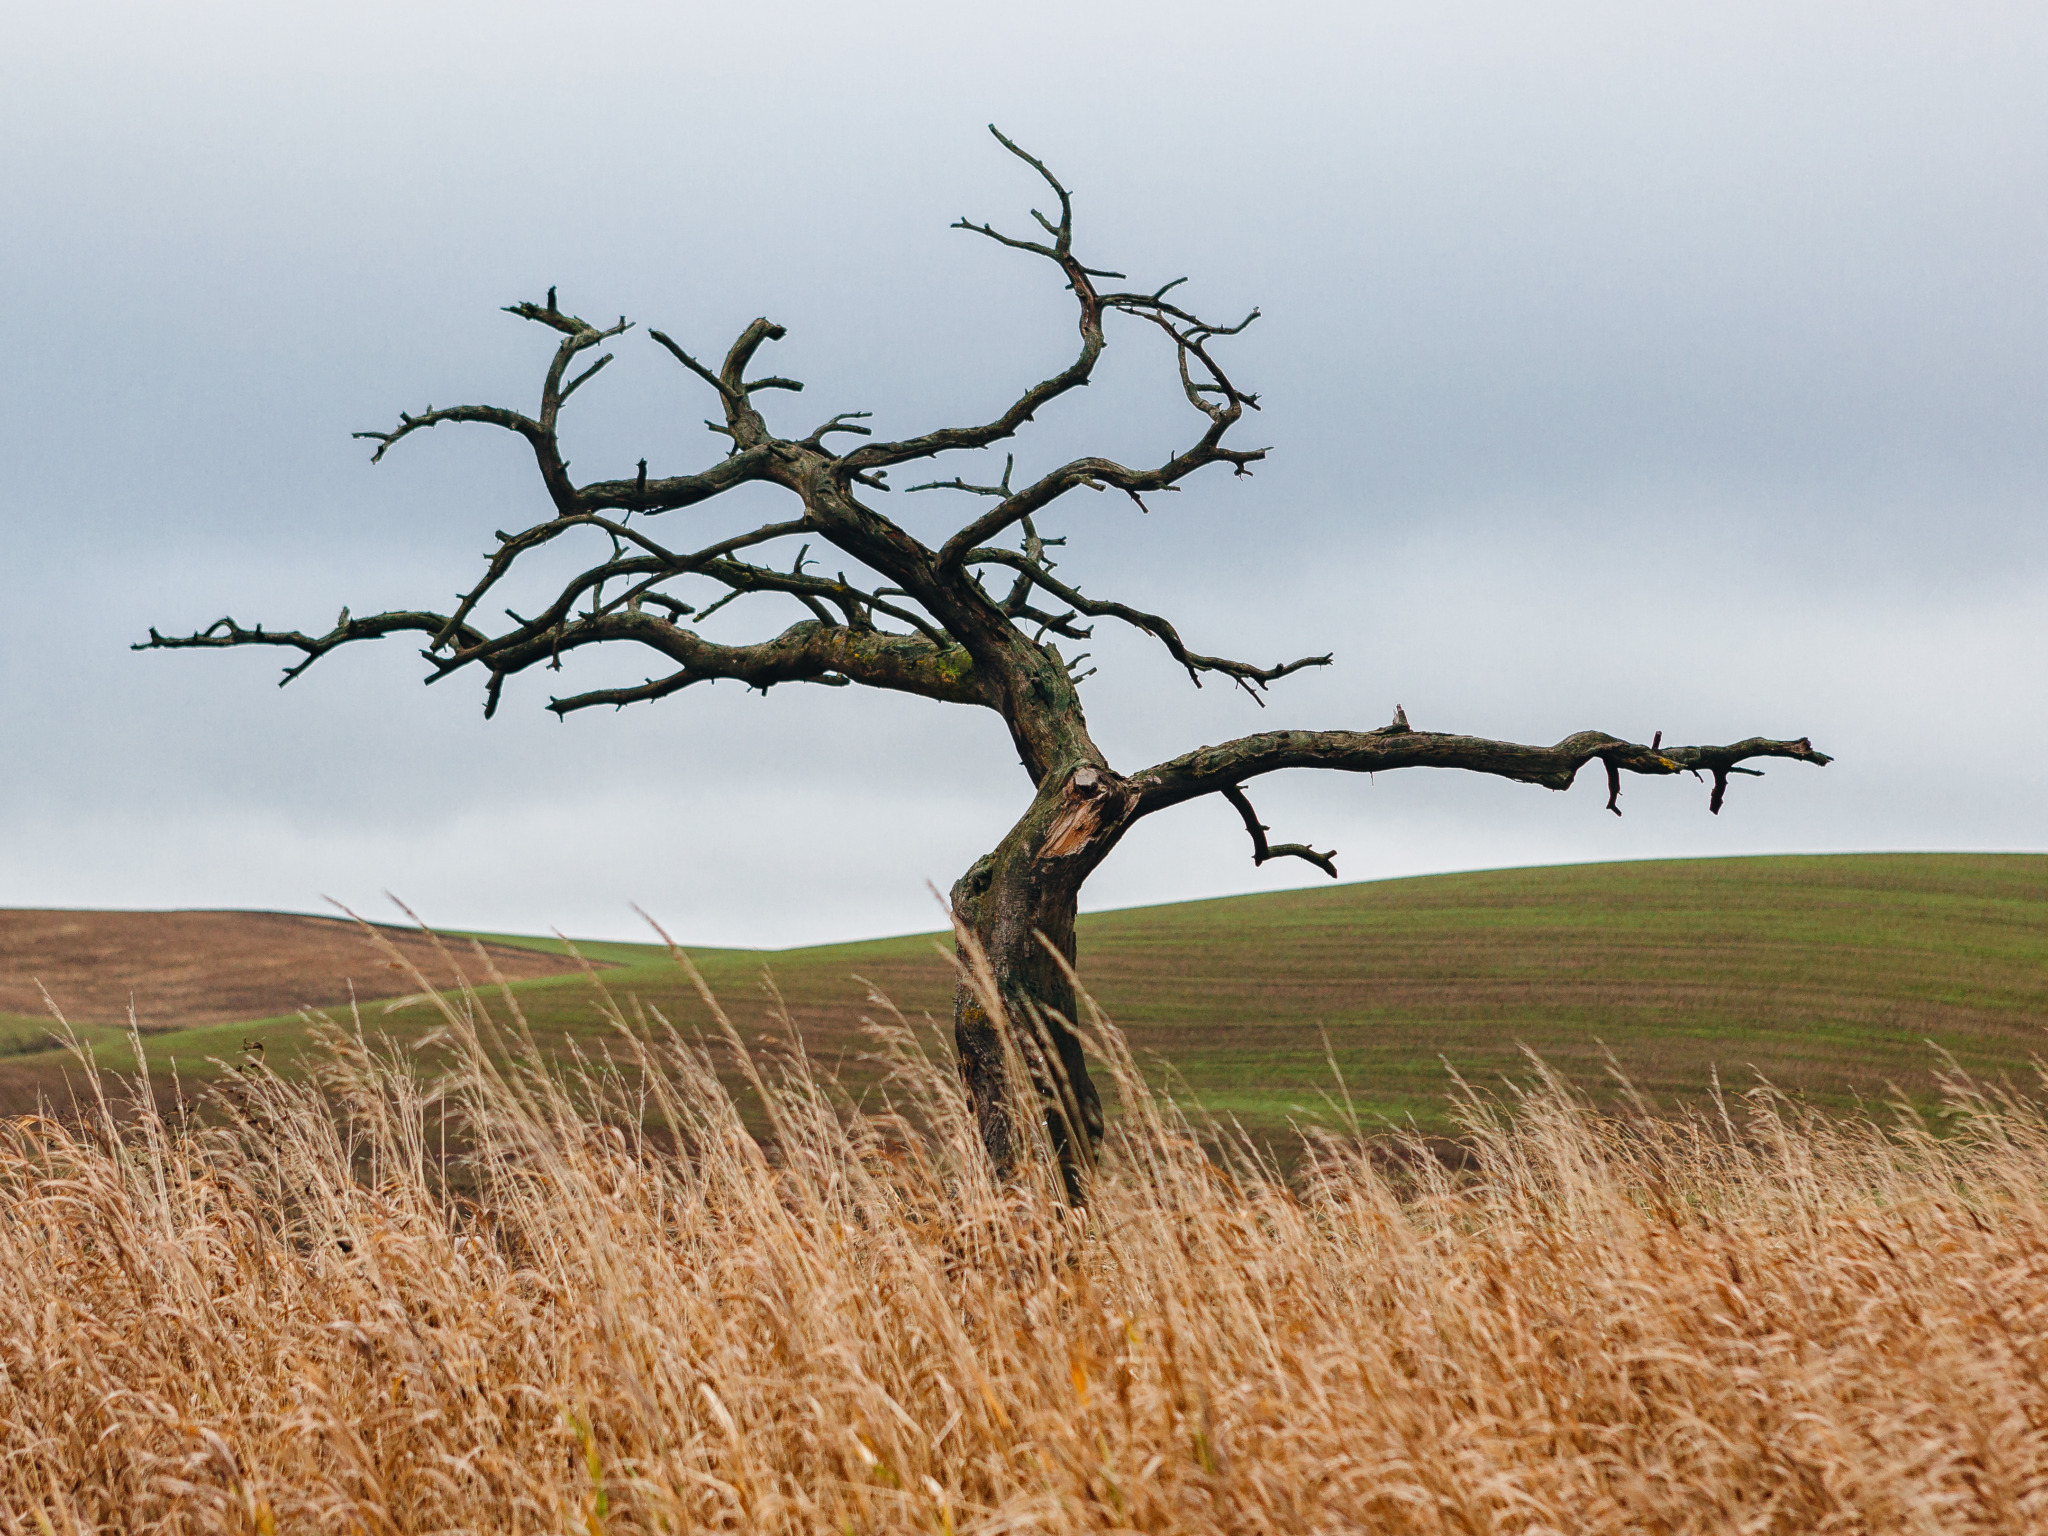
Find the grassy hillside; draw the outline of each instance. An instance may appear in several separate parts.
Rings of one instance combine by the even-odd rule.
[[[2048,1036],[2048,857],[2030,855],[1863,855],[1656,862],[1507,871],[1366,883],[1098,914],[1081,920],[1082,977],[1143,1059],[1167,1065],[1205,1105],[1267,1128],[1326,1111],[1319,1094],[1333,1084],[1324,1038],[1363,1112],[1439,1125],[1448,1063],[1468,1076],[1518,1075],[1523,1044],[1592,1087],[1606,1074],[1608,1052],[1638,1088],[1659,1099],[1697,1096],[1715,1073],[1739,1087],[1756,1071],[1820,1104],[1843,1107],[1897,1085],[1917,1097],[1932,1097],[1933,1042],[1979,1074],[2024,1073]],[[859,1083],[864,976],[910,1013],[946,1014],[951,982],[932,935],[779,952],[692,950],[692,957],[743,1028],[766,1027],[765,970],[782,993],[812,1052]],[[583,945],[613,994],[635,997],[686,1027],[704,1023],[705,1011],[665,953],[652,945]],[[305,1028],[294,1018],[151,1036],[151,1055],[189,1075],[251,1036],[268,1041],[273,1065],[290,1062]],[[514,984],[523,1011],[544,1036],[602,1035],[588,979],[570,976]],[[48,1053],[0,1055],[0,1104],[57,1083],[61,1063]],[[429,1027],[428,1009],[365,1010],[374,1025],[404,1034]],[[0,1052],[22,1032],[0,1019]]]

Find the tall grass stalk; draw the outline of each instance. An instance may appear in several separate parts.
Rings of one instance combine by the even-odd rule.
[[[188,1532],[1066,1531],[1737,1532],[2026,1530],[2048,1523],[2048,1120],[2026,1103],[1950,1075],[1948,1122],[1826,1120],[1763,1088],[1725,1099],[1712,1119],[1603,1118],[1533,1061],[1529,1085],[1500,1099],[1461,1087],[1462,1166],[1412,1138],[1316,1135],[1286,1180],[1251,1143],[1198,1125],[1149,1088],[1106,1020],[1088,1028],[1118,1109],[1083,1210],[1070,1207],[1042,1136],[1012,1180],[993,1179],[943,1043],[874,999],[884,1088],[855,1106],[788,1039],[748,1042],[705,989],[702,1037],[611,998],[611,1043],[563,1067],[545,1060],[507,991],[448,999],[433,1050],[396,1048],[338,1029],[315,1081],[245,1071],[203,1116],[90,1069],[77,1113],[0,1123],[0,1530]]]

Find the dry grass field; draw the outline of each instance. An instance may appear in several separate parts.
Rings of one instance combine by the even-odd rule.
[[[610,1015],[609,1056],[560,1067],[507,1010],[519,993],[442,1000],[432,1040],[384,1050],[337,1031],[310,1076],[255,1069],[222,1079],[206,1122],[80,1065],[83,1114],[0,1123],[0,1530],[201,1532],[1248,1531],[1755,1533],[2027,1531],[2048,1526],[2048,1133],[2040,1112],[1951,1076],[1943,1115],[1831,1120],[1757,1087],[1682,1119],[1600,1115],[1529,1065],[1521,1093],[1459,1101],[1466,1166],[1340,1127],[1283,1181],[1252,1144],[1199,1135],[1098,1017],[1090,1028],[1120,1108],[1085,1210],[1062,1207],[1040,1154],[1008,1185],[990,1179],[942,1049],[873,1001],[865,1105],[856,1109],[793,1046],[754,1046],[703,996],[709,1045],[621,1002]],[[752,1135],[725,1081],[749,1081],[773,1142]]]

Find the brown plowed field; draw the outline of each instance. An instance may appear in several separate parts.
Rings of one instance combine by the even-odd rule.
[[[390,945],[438,985],[452,984],[451,966],[418,930],[373,925],[374,936],[352,921],[273,912],[221,911],[142,912],[0,909],[0,1012],[39,1016],[46,1012],[39,983],[74,1024],[126,1025],[132,999],[136,1019],[146,1031],[227,1023],[292,1013],[300,1008],[346,1005],[352,993],[364,1000],[400,997],[418,990],[415,980],[381,945]],[[493,963],[508,980],[539,978],[579,968],[573,959],[502,944],[485,945]],[[466,944],[455,942],[466,972],[479,981],[481,969]]]

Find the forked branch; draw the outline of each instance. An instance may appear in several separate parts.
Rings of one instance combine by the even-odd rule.
[[[1058,199],[1060,212],[1056,222],[1035,208],[1031,214],[1051,242],[1013,237],[963,217],[952,227],[979,234],[1004,246],[1042,257],[1059,268],[1076,297],[1079,349],[1069,366],[1023,391],[1002,413],[977,425],[943,428],[898,441],[871,443],[856,448],[841,461],[849,474],[872,473],[896,464],[932,457],[943,452],[984,448],[1014,435],[1044,407],[1087,382],[1103,350],[1102,307],[1093,279],[1123,275],[1089,267],[1072,253],[1072,195],[1044,164],[989,124],[989,131],[1005,149],[1037,172]],[[990,535],[982,534],[968,540],[963,549]]]
[[[1295,843],[1268,845],[1266,834],[1270,829],[1258,819],[1251,802],[1239,786],[1231,784],[1220,792],[1239,812],[1253,843],[1255,867],[1277,857],[1297,857],[1313,864],[1333,879],[1338,878],[1338,871],[1334,863],[1336,849],[1323,854],[1306,845]]]
[[[1086,617],[1114,618],[1156,637],[1199,687],[1204,671],[1227,676],[1263,706],[1260,692],[1274,681],[1306,668],[1331,665],[1332,652],[1267,667],[1191,652],[1185,645],[1174,626],[1165,618],[1114,601],[1091,599],[1051,576],[1040,561],[1034,561],[1028,553],[997,548],[975,549],[965,562],[969,565],[1002,565],[1019,571],[1023,577]]]

